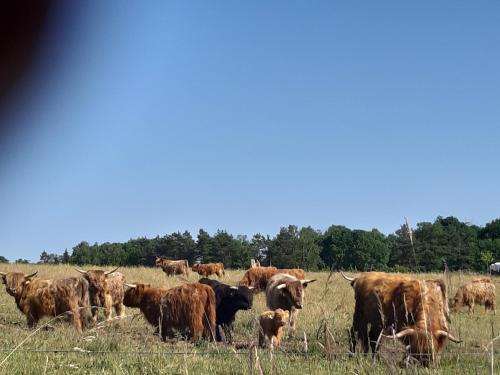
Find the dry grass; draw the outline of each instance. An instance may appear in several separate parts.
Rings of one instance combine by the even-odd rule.
[[[246,374],[263,372],[276,374],[295,373],[389,374],[402,372],[451,374],[462,373],[488,373],[490,364],[485,350],[493,336],[500,334],[500,314],[495,316],[478,307],[473,315],[463,312],[452,315],[451,332],[465,341],[460,346],[450,342],[439,365],[431,369],[410,368],[404,371],[399,365],[403,355],[402,346],[387,339],[382,340],[380,358],[374,361],[361,355],[348,357],[348,330],[351,324],[354,301],[351,286],[337,273],[325,273],[307,274],[319,280],[307,287],[305,308],[299,315],[297,334],[294,339],[285,339],[281,348],[272,354],[267,350],[254,352],[248,348],[257,341],[256,316],[266,308],[263,293],[257,296],[252,310],[238,313],[235,332],[236,347],[203,343],[195,345],[183,341],[163,343],[153,335],[153,330],[143,319],[138,310],[127,308],[127,318],[112,324],[102,324],[78,336],[66,321],[52,322],[50,330],[42,329],[28,338],[34,332],[27,329],[25,318],[17,309],[12,298],[2,288],[0,295],[0,349],[12,349],[28,337],[27,341],[0,366],[0,373],[83,374],[156,374],[163,373],[186,374]],[[144,282],[167,287],[178,285],[184,281],[180,278],[166,278],[161,270],[141,267],[121,268],[128,282]],[[1,271],[7,272],[15,270],[26,272],[38,270],[40,278],[59,278],[78,275],[70,266],[2,265]],[[473,275],[451,274],[451,297],[459,285],[475,276]],[[235,285],[245,271],[228,271],[224,281]],[[500,373],[500,345],[498,340],[495,344],[495,370]],[[442,277],[435,274],[420,274],[418,278]],[[0,363],[8,356],[8,350],[0,353]],[[188,281],[196,281],[199,275],[191,273]],[[43,352],[56,349],[62,352]]]

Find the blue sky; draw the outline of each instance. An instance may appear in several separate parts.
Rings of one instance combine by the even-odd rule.
[[[220,228],[234,234],[275,233],[288,224],[326,229],[331,223],[392,233],[407,217],[413,222],[434,220],[437,215],[453,215],[480,226],[500,215],[500,152],[500,30],[498,26],[500,3],[491,1],[466,2],[450,1],[356,3],[271,1],[167,2],[91,2],[59,10],[58,19],[45,34],[38,67],[17,92],[2,120],[20,130],[4,134],[0,154],[0,254],[12,260],[20,257],[37,260],[42,250],[60,252],[82,241],[103,242],[189,230],[195,235],[200,227],[212,232]]]

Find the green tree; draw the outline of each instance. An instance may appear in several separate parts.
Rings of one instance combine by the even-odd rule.
[[[0,263],[9,263],[8,259],[3,256],[0,256]]]

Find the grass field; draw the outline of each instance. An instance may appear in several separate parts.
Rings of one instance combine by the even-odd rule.
[[[300,311],[296,338],[286,340],[281,348],[272,354],[267,350],[256,350],[247,348],[257,340],[256,315],[266,309],[263,293],[255,297],[253,310],[238,312],[235,330],[236,347],[203,342],[196,345],[182,341],[171,343],[162,343],[136,309],[127,309],[127,318],[110,324],[102,323],[79,336],[66,321],[50,321],[51,329],[28,330],[25,318],[16,308],[13,298],[8,295],[2,285],[0,293],[0,374],[245,374],[260,373],[259,366],[264,374],[328,373],[353,374],[430,373],[443,374],[490,374],[491,356],[487,347],[492,338],[500,334],[500,314],[485,313],[480,305],[471,316],[466,311],[452,315],[451,332],[463,340],[462,344],[449,343],[439,365],[428,369],[412,367],[406,370],[400,367],[404,347],[384,338],[379,359],[375,361],[362,355],[348,356],[348,330],[351,323],[354,304],[353,292],[349,284],[337,273],[309,273],[307,277],[319,279],[307,288],[304,311]],[[178,278],[166,278],[160,269],[122,267],[121,271],[129,282],[147,282],[158,286],[171,287],[183,282]],[[7,272],[16,270],[28,273],[38,269],[40,278],[60,278],[79,275],[71,266],[2,265],[0,271]],[[475,275],[451,274],[451,296],[455,293],[457,287]],[[224,281],[235,285],[245,272],[228,270]],[[494,371],[500,374],[500,340],[494,343]],[[417,278],[439,277],[443,275],[418,274]],[[199,275],[191,273],[190,280],[195,282]],[[48,318],[40,323],[39,328],[49,322]],[[500,282],[495,281],[498,290]]]

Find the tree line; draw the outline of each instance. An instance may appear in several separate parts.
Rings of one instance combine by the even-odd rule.
[[[376,229],[369,231],[353,229],[334,224],[324,231],[292,225],[283,228],[274,236],[256,234],[250,238],[244,235],[233,236],[222,229],[211,235],[201,228],[195,239],[188,231],[178,232],[152,238],[139,238],[120,243],[89,244],[84,240],[71,249],[71,253],[66,249],[62,255],[45,251],[41,254],[39,263],[50,264],[64,263],[79,265],[90,264],[100,266],[116,265],[127,266],[153,266],[157,255],[173,259],[186,259],[192,264],[196,262],[223,262],[227,268],[248,268],[250,259],[258,259],[262,265],[271,265],[281,268],[303,268],[311,271],[325,269],[349,269],[363,271],[369,270],[430,272],[442,270],[445,264],[451,270],[464,270],[485,271],[490,263],[500,259],[500,219],[494,220],[482,227],[463,222],[454,217],[437,217],[434,222],[420,222],[412,229],[405,223],[393,234],[385,235]]]

